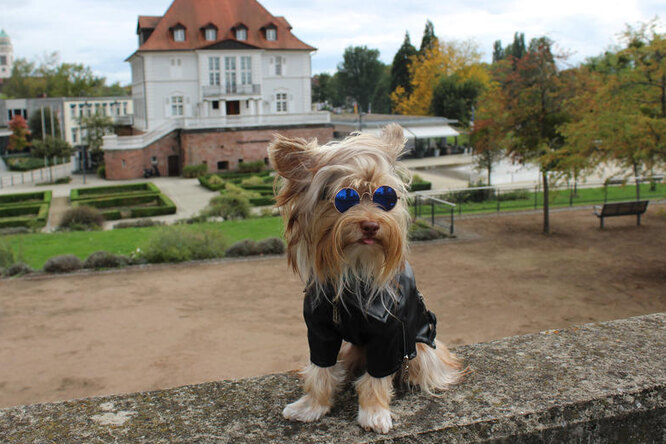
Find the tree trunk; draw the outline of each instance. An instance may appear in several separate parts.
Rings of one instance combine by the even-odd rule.
[[[640,183],[638,173],[638,165],[634,161],[633,166],[634,174],[636,185],[636,200],[639,201],[640,199]]]
[[[542,171],[543,189],[543,234],[550,234],[549,217],[549,194],[548,171],[546,170]]]
[[[487,171],[487,185],[490,186],[491,186],[491,174],[492,166],[488,166]]]

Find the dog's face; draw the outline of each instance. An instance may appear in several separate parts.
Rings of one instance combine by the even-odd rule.
[[[398,125],[391,125],[378,137],[367,135],[353,135],[343,141],[320,146],[302,139],[288,139],[278,136],[268,149],[273,166],[282,178],[277,199],[285,220],[285,230],[289,262],[306,282],[315,281],[319,283],[344,283],[344,279],[350,277],[360,278],[378,288],[387,286],[404,264],[407,244],[406,240],[409,217],[406,201],[406,189],[407,171],[398,167],[397,160],[404,148],[405,141],[402,130]]]

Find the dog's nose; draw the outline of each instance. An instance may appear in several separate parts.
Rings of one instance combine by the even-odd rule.
[[[364,235],[367,236],[374,236],[377,232],[379,229],[379,225],[376,221],[364,221],[360,223],[361,230],[362,230]]]

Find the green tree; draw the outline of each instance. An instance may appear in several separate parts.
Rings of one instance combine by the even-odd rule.
[[[46,136],[44,140],[35,140],[31,149],[31,153],[33,157],[45,157],[49,158],[58,157],[66,157],[71,156],[73,151],[71,145],[66,141],[57,137],[55,138],[51,136]]]
[[[9,127],[12,132],[9,138],[8,151],[14,151],[21,152],[31,145],[28,140],[30,133],[27,123],[23,117],[19,115],[15,115],[9,123]]]
[[[388,66],[384,66],[380,77],[375,89],[371,102],[371,110],[373,113],[384,114],[389,114],[391,111],[391,104],[390,95],[391,91],[390,87],[391,77],[391,68]]]
[[[379,51],[375,49],[369,49],[365,46],[351,47],[346,48],[343,57],[343,61],[338,67],[339,80],[341,89],[345,96],[350,97],[358,103],[359,107],[359,111],[363,110],[367,111],[373,97],[374,97],[384,69],[383,65],[379,60]]]
[[[433,23],[429,20],[427,20],[422,38],[421,45],[418,52],[422,56],[423,56],[434,48],[439,45],[438,39],[434,31],[434,27]]]
[[[413,56],[417,54],[417,50],[411,43],[409,33],[406,31],[403,43],[395,55],[391,67],[391,75],[390,92],[395,91],[398,86],[402,87],[406,92],[407,94],[411,94],[412,88],[409,67],[410,67]]]
[[[469,125],[472,114],[472,110],[475,105],[477,99],[483,90],[484,86],[479,80],[472,78],[463,80],[456,74],[452,74],[454,75],[442,77],[439,81],[434,90],[431,105],[431,110],[432,114],[458,120],[461,124],[465,126]]]
[[[42,124],[44,129],[44,136],[51,136],[55,133],[55,137],[61,137],[60,131],[60,127],[57,113],[53,113],[51,117],[51,108],[45,107],[31,113],[28,123],[32,136],[33,140],[38,139],[43,139]],[[53,116],[53,122],[51,119]]]
[[[85,135],[86,144],[91,155],[98,155],[102,152],[101,148],[103,144],[103,136],[111,133],[114,127],[112,118],[99,113],[95,113],[90,116],[81,117],[80,124],[85,130],[86,136]]]

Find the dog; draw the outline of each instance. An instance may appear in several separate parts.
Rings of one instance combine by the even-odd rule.
[[[286,419],[307,422],[318,420],[330,411],[336,394],[349,376],[358,375],[354,385],[359,398],[358,422],[363,429],[385,434],[391,430],[393,421],[389,406],[393,393],[393,382],[399,379],[430,394],[443,390],[460,378],[460,361],[436,339],[436,318],[426,307],[422,296],[416,287],[412,269],[406,260],[408,227],[410,223],[407,201],[409,173],[397,163],[406,148],[403,130],[398,124],[385,127],[380,136],[356,133],[341,141],[318,146],[317,142],[277,135],[269,146],[269,157],[278,177],[276,181],[276,204],[284,219],[288,263],[305,284],[304,315],[307,327],[311,362],[301,372],[304,382],[304,396],[284,408],[283,415]]]

